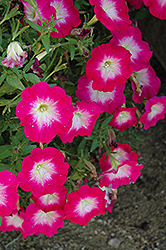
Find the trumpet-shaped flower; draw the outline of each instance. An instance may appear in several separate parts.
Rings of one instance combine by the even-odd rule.
[[[136,107],[128,108],[122,108],[124,107],[116,109],[114,115],[113,113],[113,118],[111,120],[108,124],[110,126],[114,127],[120,131],[121,132],[125,131],[128,128],[132,126],[137,124],[138,123],[136,115],[136,111],[137,109]]]
[[[5,171],[0,171],[0,216],[5,216],[10,215],[13,211],[17,209],[17,204],[19,197],[17,193],[17,189],[19,184],[17,177],[11,172],[7,170],[3,170]]]
[[[48,20],[50,20],[50,4],[48,0],[35,0],[36,5],[38,12],[37,12],[33,6],[26,1],[25,0],[21,0],[22,3],[24,7],[24,14],[26,19],[31,21],[31,22],[35,23],[39,25],[41,25],[41,21],[39,15],[41,16],[42,20],[44,20],[44,18]],[[39,14],[37,13],[39,12]]]
[[[7,50],[7,57],[4,58],[1,62],[4,66],[13,68],[18,66],[19,64],[22,68],[23,67],[23,63],[27,58],[28,55],[26,51],[23,51],[19,43],[17,42],[11,42],[8,47]]]
[[[56,19],[59,19],[56,24],[55,27],[57,29],[58,33],[54,31],[52,33],[51,31],[51,36],[55,37],[56,38],[60,38],[70,34],[71,31],[73,27],[77,27],[81,22],[78,9],[73,5],[73,0],[50,0],[50,4],[52,12]]]
[[[127,5],[126,5],[124,0],[117,0],[119,1],[111,0],[89,0],[89,1],[91,5],[95,5],[94,10],[95,13],[98,20],[108,29],[112,31],[115,30],[120,30],[125,32],[125,31],[132,22],[129,20],[128,9]]]
[[[66,187],[62,186],[50,186],[49,183],[46,186],[45,184],[45,189],[43,189],[39,190],[38,194],[34,196],[31,196],[31,198],[39,208],[46,212],[53,210],[55,210],[58,205],[59,208],[59,206],[63,207],[66,201],[65,200],[65,196],[66,198],[67,191]]]
[[[114,189],[118,188],[121,185],[127,185],[131,183],[132,182],[134,183],[141,174],[140,171],[143,167],[143,165],[138,165],[137,162],[138,156],[136,152],[132,152],[130,146],[126,144],[118,144],[117,148],[111,147],[112,152],[106,153],[106,151],[100,159],[99,164],[102,170],[102,174],[100,176],[100,186],[103,187],[103,186],[107,187],[111,186]]]
[[[123,93],[125,86],[126,85],[117,86],[117,84],[112,92],[106,92],[95,90],[92,87],[92,85],[93,81],[88,79],[86,75],[84,75],[80,77],[78,81],[78,87],[77,85],[78,90],[76,92],[77,97],[82,100],[89,103],[91,102],[95,102],[99,105],[103,112],[107,112],[111,114],[119,107],[125,102],[125,97]]]
[[[155,126],[157,121],[165,118],[166,108],[166,96],[159,97],[155,96],[154,96],[146,102],[145,109],[146,110],[144,114],[140,117],[140,122],[144,124],[144,129],[147,129],[152,126]]]
[[[16,113],[17,117],[21,119],[21,125],[25,126],[24,130],[26,137],[32,141],[38,142],[47,143],[52,139],[58,134],[63,132],[68,131],[71,126],[72,122],[72,117],[73,115],[70,109],[71,105],[71,97],[67,96],[62,88],[55,86],[51,88],[46,82],[39,82],[34,85],[23,90],[21,94],[22,101],[18,103],[16,109]]]
[[[84,136],[90,136],[92,133],[93,128],[97,119],[102,111],[98,105],[94,102],[92,103],[88,103],[81,101],[77,101],[76,105],[77,106],[73,107],[73,116],[72,125],[69,131],[59,135],[61,139],[64,143],[68,142],[72,142],[74,137],[79,135]]]
[[[7,216],[3,216],[2,218],[2,222],[0,227],[0,231],[4,232],[9,231],[17,230],[21,232],[23,234],[23,238],[27,237],[26,236],[26,232],[23,230],[22,226],[23,220],[24,222],[23,216],[24,212],[25,212],[23,208],[21,208],[21,210],[18,214],[18,210],[14,210],[11,214]]]
[[[37,207],[34,203],[32,204],[31,204],[27,207],[26,211],[23,216],[24,222],[23,220],[22,226],[24,230],[27,234],[28,235],[34,234],[37,235],[40,233],[41,233],[50,237],[57,233],[57,229],[61,227],[63,227],[64,223],[63,221],[64,215],[63,209],[60,207],[57,209],[52,211],[46,212]]]
[[[158,18],[164,20],[162,19],[166,19],[166,0],[143,0],[144,4],[148,7],[149,7],[149,10],[151,14]]]
[[[62,153],[58,150],[55,148],[47,147],[49,148],[44,148],[43,150],[39,148],[34,148],[36,149],[32,150],[31,154],[24,158],[24,159],[21,166],[21,170],[18,174],[18,178],[20,182],[20,186],[23,190],[28,191],[32,191],[32,194],[36,197],[37,197],[46,190],[46,192],[49,184],[50,188],[56,185],[59,186],[63,185],[67,178],[68,170],[69,166],[68,163],[64,162],[64,157]]]
[[[117,85],[119,86],[124,84],[129,77],[133,72],[133,67],[129,65],[131,56],[130,52],[121,46],[114,47],[111,43],[107,43],[109,44],[104,44],[100,45],[92,50],[91,57],[87,62],[86,67],[86,73],[87,77],[91,80],[93,80],[92,87],[94,90],[105,91],[103,92],[113,91],[116,84]]]
[[[105,195],[105,192],[101,190],[101,189],[97,187],[93,187],[91,188],[87,185],[83,185],[76,191],[74,191],[68,194],[67,198],[67,202],[64,207],[65,217],[65,219],[67,219],[74,223],[78,223],[80,225],[84,225],[86,226],[91,219],[92,218],[100,214],[103,214],[107,211],[105,210],[106,200],[104,199]]]
[[[139,86],[138,87],[134,81],[132,81],[133,97],[132,95],[133,100],[137,103],[142,103],[143,99],[149,99],[156,95],[158,93],[161,82],[159,78],[157,77],[155,72],[151,66],[150,67],[150,63],[147,63],[145,68],[140,69],[142,70],[136,71],[133,74],[134,78],[135,77],[139,84]]]
[[[129,26],[125,33],[124,33],[120,31],[116,31],[112,32],[112,34],[113,38],[109,42],[115,46],[122,46],[126,49],[130,51],[131,55],[131,60],[130,65],[134,68],[134,72],[135,71],[139,70],[144,67],[145,63],[147,63],[150,59],[152,55],[152,51],[150,51],[149,44],[143,41],[141,32],[139,29],[139,28],[133,26]]]

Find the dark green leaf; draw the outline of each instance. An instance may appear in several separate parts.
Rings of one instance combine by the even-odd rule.
[[[35,30],[41,33],[42,29],[42,27],[33,22],[29,21],[31,20],[25,19],[28,24]]]
[[[10,145],[2,145],[4,146],[0,146],[0,159],[3,159],[7,157],[12,155],[12,153],[13,147]]]
[[[90,152],[94,151],[99,145],[98,142],[99,141],[95,138],[92,142]]]
[[[112,115],[108,117],[102,122],[101,127],[101,129],[107,126],[108,126],[108,124],[111,120],[113,116],[114,115]]]
[[[21,90],[25,89],[24,85],[22,83],[15,74],[9,74],[8,76],[7,74],[6,80],[10,86],[12,86],[16,88],[16,89],[20,89]]]
[[[74,58],[75,52],[75,46],[72,44],[70,44],[69,49],[70,50],[71,62]]]
[[[45,48],[47,53],[49,53],[50,45],[50,36],[47,34],[46,34],[42,36],[41,39],[43,44]]]
[[[30,82],[34,84],[38,82],[40,82],[40,78],[36,75],[32,73],[27,73],[29,74],[25,74],[24,76],[26,80],[26,81]]]
[[[83,139],[80,143],[77,149],[78,156],[79,154],[80,156],[81,150],[84,150],[86,143],[86,141],[83,137]]]

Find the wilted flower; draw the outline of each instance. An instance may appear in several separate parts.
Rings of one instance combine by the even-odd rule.
[[[23,51],[19,43],[17,42],[13,42],[11,43],[10,43],[7,49],[7,57],[4,58],[1,63],[4,65],[4,66],[13,68],[18,66],[19,64],[22,68],[23,66],[23,62],[27,59],[27,55],[28,56],[26,51]]]

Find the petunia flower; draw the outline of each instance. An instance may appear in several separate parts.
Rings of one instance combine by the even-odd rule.
[[[36,194],[32,196],[31,197],[31,198],[39,208],[46,212],[53,210],[60,206],[63,207],[66,201],[65,200],[65,196],[66,198],[67,191],[66,187],[62,186],[52,186],[48,183],[45,187],[44,189],[40,189],[39,188],[37,196]]]
[[[105,91],[103,92],[113,91],[116,84],[117,85],[119,86],[124,84],[129,77],[133,72],[133,67],[129,65],[131,56],[130,52],[121,46],[114,47],[111,43],[107,43],[109,44],[103,44],[98,46],[92,50],[91,54],[91,58],[87,61],[86,68],[86,73],[87,77],[91,80],[93,80],[92,87],[94,90]]]
[[[161,96],[160,98],[156,96],[154,96],[146,102],[145,108],[145,112],[140,118],[140,122],[144,124],[144,129],[147,129],[152,126],[155,126],[158,120],[163,119],[165,118],[166,108],[166,96]]]
[[[137,107],[127,108],[121,107],[116,109],[114,115],[113,113],[113,118],[111,120],[108,124],[108,125],[113,127],[117,129],[121,132],[125,131],[128,128],[132,126],[137,124],[138,123],[137,119],[136,114]]]
[[[115,30],[120,30],[125,32],[125,31],[132,22],[129,20],[128,9],[127,5],[126,5],[124,0],[117,0],[119,1],[111,0],[89,0],[89,1],[91,5],[95,5],[94,10],[95,13],[98,20],[108,29],[112,31]]]
[[[142,103],[143,99],[149,99],[156,95],[158,93],[160,86],[161,82],[159,78],[157,77],[155,72],[153,68],[150,65],[150,63],[147,63],[145,67],[138,71],[135,71],[134,70],[133,75],[136,79],[138,81],[139,87],[133,80],[132,83],[133,94],[132,99],[137,103]]]
[[[140,9],[143,4],[143,0],[127,0],[128,3],[132,5],[135,9]]]
[[[13,213],[7,216],[3,216],[2,219],[1,225],[0,227],[0,231],[4,232],[9,231],[10,231],[10,232],[14,230],[19,231],[23,234],[23,238],[27,237],[26,236],[26,232],[23,230],[22,226],[23,220],[24,222],[23,215],[25,212],[23,208],[21,208],[21,211],[15,210],[11,212]]]
[[[43,21],[45,19],[50,20],[50,5],[49,0],[35,0],[36,7],[37,7],[38,12],[35,9],[33,6],[26,1],[25,0],[21,0],[22,3],[24,7],[24,14],[26,19],[31,21],[31,22],[35,23],[39,25],[41,25],[41,21],[39,16],[38,11]],[[20,21],[23,23],[23,20]]]
[[[149,10],[151,14],[158,18],[164,20],[162,19],[166,19],[166,0],[143,0],[144,4],[148,7],[149,7]]]
[[[92,218],[100,214],[104,214],[106,212],[105,208],[106,200],[104,199],[105,195],[105,192],[101,190],[101,189],[97,187],[92,187],[91,189],[88,185],[84,185],[79,188],[79,189],[68,194],[67,199],[67,201],[64,207],[65,219],[67,219],[74,223],[78,223],[80,225],[84,225],[86,226],[91,219]]]
[[[138,157],[138,156],[135,151],[133,152],[132,153],[131,148],[129,145],[125,144],[118,144],[117,148],[111,147],[111,152],[107,153],[105,152],[101,158],[100,159],[99,164],[102,170],[102,174],[100,176],[100,182],[99,184],[102,188],[103,186],[108,187],[110,186],[114,189],[118,188],[121,185],[127,185],[131,183],[131,182],[134,183],[141,174],[140,171],[143,167],[143,165],[138,165],[137,161]]]
[[[64,132],[63,134],[59,134],[60,137],[63,142],[64,143],[68,142],[72,142],[74,137],[79,135],[82,136],[90,136],[92,133],[95,123],[102,111],[98,105],[95,102],[91,103],[87,103],[83,101],[77,101],[75,108],[73,105],[73,116],[72,125],[68,132]]]
[[[77,85],[78,90],[76,90],[76,96],[80,99],[84,101],[89,103],[91,102],[95,102],[99,105],[103,112],[107,112],[111,114],[115,111],[116,108],[121,107],[121,106],[125,101],[125,97],[123,93],[125,86],[124,84],[120,86],[115,86],[113,91],[111,92],[106,92],[95,90],[92,88],[93,80],[89,80],[86,75],[84,75],[80,77],[78,81],[78,87]]]
[[[17,191],[19,183],[18,178],[11,172],[7,170],[3,170],[5,171],[0,171],[0,216],[6,216],[10,215],[13,211],[17,209],[17,203],[19,199],[19,197],[17,193]]]
[[[52,13],[55,17],[56,19],[60,19],[56,22],[55,28],[57,29],[58,33],[54,31],[52,33],[51,31],[51,36],[55,37],[56,38],[61,38],[67,35],[69,35],[73,27],[77,27],[81,22],[78,9],[75,6],[74,8],[73,0],[50,0],[50,4]]]
[[[64,217],[64,213],[62,208],[58,207],[60,208],[52,211],[46,212],[45,212],[35,205],[35,203],[32,204],[31,204],[27,207],[26,211],[23,216],[24,222],[23,220],[22,226],[24,230],[27,234],[28,235],[34,234],[37,235],[40,233],[41,233],[50,237],[57,233],[57,229],[61,227],[63,227],[64,223],[63,221]]]
[[[55,86],[51,88],[46,82],[39,82],[34,85],[23,90],[21,94],[22,101],[17,104],[16,111],[16,115],[21,121],[20,125],[25,126],[24,131],[26,137],[32,141],[36,142],[49,143],[51,139],[53,139],[57,134],[62,133],[69,130],[71,126],[72,120],[73,115],[70,109],[71,105],[71,97],[67,96],[62,88]]]
[[[151,51],[148,43],[142,40],[142,36],[141,32],[139,28],[133,26],[129,26],[125,33],[124,33],[120,31],[113,31],[112,34],[113,38],[109,42],[115,46],[122,46],[126,49],[130,51],[131,55],[131,60],[130,64],[134,69],[134,71],[137,71],[144,67],[144,66],[150,59],[152,55],[152,51]]]
[[[23,63],[27,58],[28,55],[26,51],[23,51],[19,43],[17,42],[11,42],[8,47],[7,50],[7,57],[4,58],[1,62],[4,66],[13,68],[18,66],[19,64],[21,68],[22,66],[23,68]]]
[[[114,192],[110,185],[109,187],[104,187],[106,186],[101,187],[101,190],[106,192],[105,194],[105,198],[107,202],[106,201],[106,205],[105,207],[108,212],[112,213],[113,207],[115,203],[114,198],[115,194],[114,196]],[[117,200],[117,196],[116,194],[116,198]]]
[[[32,191],[32,194],[36,197],[37,197],[42,193],[47,192],[48,186],[52,187],[56,185],[60,186],[64,184],[67,178],[68,170],[69,166],[68,163],[64,162],[64,157],[62,153],[58,150],[56,148],[48,147],[43,149],[37,148],[33,149],[31,153],[31,154],[24,158],[24,159],[21,166],[21,170],[18,174],[18,179],[20,182],[20,186],[23,190],[28,191]]]

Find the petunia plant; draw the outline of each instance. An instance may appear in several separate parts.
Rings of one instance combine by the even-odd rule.
[[[139,161],[139,149],[129,143],[121,143],[119,134],[130,133],[134,138],[138,138],[137,132],[155,125],[158,120],[164,119],[166,111],[166,96],[157,96],[161,83],[150,63],[150,59],[153,52],[150,45],[144,40],[136,19],[136,13],[144,8],[159,19],[166,19],[166,1],[139,0],[135,1],[129,0],[94,0],[84,1],[62,0],[24,0],[12,1],[2,0],[0,4],[1,19],[0,24],[0,131],[0,228],[1,232],[16,230],[20,231],[24,239],[31,234],[37,235],[42,233],[50,237],[57,233],[58,229],[64,226],[64,220],[86,226],[93,217],[107,212],[112,213],[118,194],[120,186],[135,183],[141,174],[143,166]]]

